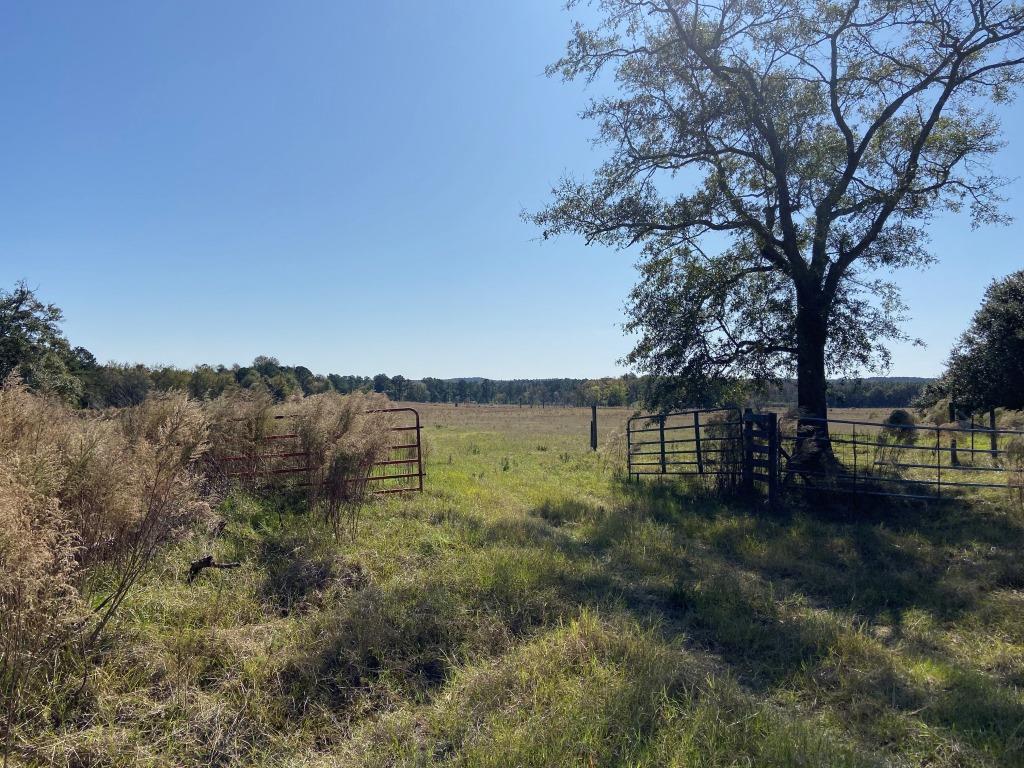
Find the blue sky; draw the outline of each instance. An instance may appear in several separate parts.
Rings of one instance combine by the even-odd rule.
[[[631,346],[621,333],[622,305],[634,280],[633,257],[565,239],[544,243],[518,213],[542,205],[553,182],[564,173],[584,174],[601,159],[589,143],[592,127],[576,117],[588,94],[580,87],[544,77],[542,69],[562,52],[572,19],[552,0],[501,2],[178,2],[7,2],[0,13],[0,210],[0,285],[23,278],[66,311],[66,335],[104,360],[156,363],[245,362],[262,353],[321,372],[492,377],[598,376],[620,371],[615,363]],[[964,218],[944,217],[931,227],[939,266],[903,277],[912,316],[906,330],[928,342],[928,349],[897,348],[892,375],[934,375],[992,278],[1021,268],[1024,182],[1010,188],[1015,225],[972,232]],[[1007,148],[999,164],[1010,175],[1023,165],[1024,141]],[[1008,138],[1015,139],[1024,111],[1020,104],[1005,111]]]

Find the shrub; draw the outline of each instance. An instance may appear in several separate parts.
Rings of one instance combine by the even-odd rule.
[[[84,616],[83,604],[74,586],[76,568],[74,536],[60,515],[56,499],[41,494],[18,481],[19,468],[8,454],[0,464],[0,695],[3,723],[0,733],[0,751],[9,755],[14,725],[29,706],[28,697],[46,688],[38,682],[45,673],[56,650],[62,646]]]
[[[950,402],[949,398],[942,398],[930,406],[921,410],[920,414],[926,421],[940,426],[949,422],[949,418]]]
[[[896,409],[891,412],[884,422],[878,437],[875,452],[875,464],[880,467],[883,473],[899,476],[904,465],[906,449],[916,443],[918,430],[914,428],[916,424],[914,417],[907,411],[903,409]]]
[[[199,470],[199,462],[208,448],[208,423],[201,407],[182,393],[167,393],[150,398],[144,404],[124,411],[120,417],[120,426],[125,439],[122,461],[129,469],[132,501],[114,511],[121,525],[108,557],[115,575],[112,588],[97,607],[100,617],[92,634],[92,640],[96,637],[140,576],[145,572],[159,548],[172,540],[199,519],[209,515],[210,507],[201,494],[202,475]]]
[[[883,423],[882,435],[890,441],[903,445],[910,445],[915,443],[917,439],[916,421],[909,411],[902,409],[894,409]]]

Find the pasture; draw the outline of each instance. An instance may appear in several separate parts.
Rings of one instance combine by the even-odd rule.
[[[356,534],[339,536],[289,498],[233,493],[217,509],[225,523],[168,550],[130,598],[75,704],[20,733],[19,760],[36,765],[484,766],[1024,766],[1024,516],[1004,502],[814,511],[791,507],[771,513],[755,504],[717,499],[676,484],[624,482],[621,431],[630,410],[601,409],[599,453],[587,449],[589,409],[418,405],[423,420],[427,476],[424,494],[378,500],[361,509]],[[237,570],[205,572],[191,585],[183,578],[188,562],[206,554],[242,564]]]

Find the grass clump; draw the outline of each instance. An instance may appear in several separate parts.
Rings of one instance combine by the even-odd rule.
[[[578,766],[796,765],[868,765],[823,726],[784,720],[769,708],[758,706],[707,660],[665,640],[658,627],[646,627],[624,616],[604,616],[588,610],[499,659],[463,668],[428,708],[403,709],[358,733],[350,762],[357,765]]]

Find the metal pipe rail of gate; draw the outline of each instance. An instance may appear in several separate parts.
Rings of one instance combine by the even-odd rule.
[[[727,478],[734,483],[738,480],[740,470],[739,461],[742,439],[742,419],[739,409],[692,409],[661,414],[637,415],[627,420],[627,472],[630,479],[653,475]]]
[[[1011,460],[1021,449],[1011,450],[1011,440],[1024,443],[1024,430],[902,424],[898,425],[842,419],[800,417],[780,422],[780,440],[786,463],[779,469],[783,484],[791,490],[817,487],[863,495],[924,500],[937,500],[960,497],[962,490],[1024,490],[1024,467]],[[824,471],[810,467],[801,460],[801,453],[816,449],[827,440],[815,436],[815,427],[828,429],[827,441],[837,466]],[[989,447],[975,447],[975,437],[984,437]]]

